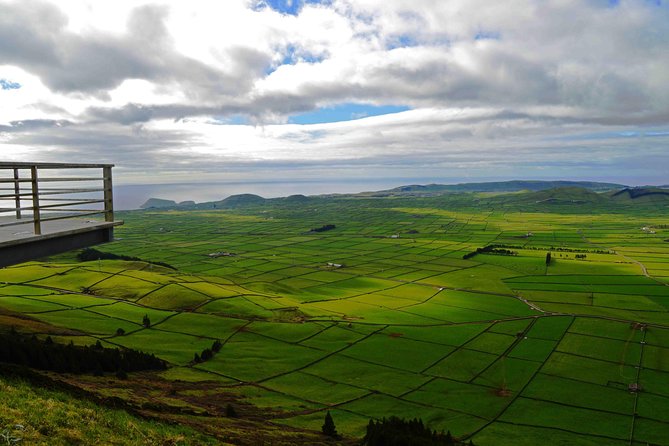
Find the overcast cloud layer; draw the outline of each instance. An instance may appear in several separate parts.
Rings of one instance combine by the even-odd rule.
[[[449,182],[473,179],[551,178],[608,180],[632,184],[668,184],[669,176],[669,7],[660,0],[442,0],[337,0],[317,2],[240,0],[163,2],[117,1],[0,1],[0,153],[5,161],[114,162],[120,182],[221,181],[385,177]],[[300,116],[313,113],[314,124],[295,124]],[[371,116],[390,106],[398,113]],[[354,103],[356,112],[341,118]]]

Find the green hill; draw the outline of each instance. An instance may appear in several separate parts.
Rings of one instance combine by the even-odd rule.
[[[664,204],[669,203],[669,190],[655,187],[641,187],[637,188],[626,188],[610,194],[611,199],[620,203],[657,203]]]
[[[232,195],[222,200],[217,203],[219,207],[237,207],[251,205],[257,205],[264,204],[266,200],[262,197],[254,194],[240,194],[236,195]]]
[[[537,204],[603,204],[608,201],[608,197],[588,189],[577,187],[561,187],[541,191],[501,196],[497,198],[507,203],[514,202],[518,203]]]

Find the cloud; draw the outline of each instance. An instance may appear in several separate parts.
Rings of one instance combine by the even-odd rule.
[[[320,162],[360,170],[364,164],[395,172],[435,170],[435,166],[458,164],[482,176],[533,169],[570,165],[577,159],[594,174],[597,165],[622,174],[631,146],[638,143],[656,155],[669,125],[669,59],[665,50],[669,34],[669,6],[645,0],[563,0],[490,2],[486,0],[451,0],[447,2],[390,0],[274,1],[241,0],[176,2],[119,0],[113,4],[83,1],[0,1],[0,151],[40,147],[51,161],[69,158],[115,160],[130,175],[157,164],[192,176],[201,168],[213,174],[231,163],[243,170],[252,164],[285,169],[290,162],[303,174]],[[297,117],[349,105],[358,103],[365,111],[394,106],[401,113],[369,117],[349,112],[356,121],[296,125]],[[616,132],[659,135],[639,141],[630,137],[579,139],[580,135],[610,135]],[[659,176],[659,165],[646,167]],[[560,136],[574,136],[574,140],[556,140]]]
[[[180,87],[196,100],[226,93],[238,92],[244,81],[190,57],[180,54],[174,50],[169,33],[164,22],[169,10],[166,6],[142,6],[129,11],[126,33],[119,35],[92,30],[82,35],[67,30],[68,19],[57,6],[33,0],[2,5],[3,13],[0,17],[0,58],[6,64],[17,65],[39,76],[43,83],[56,93],[75,93],[108,98],[110,91],[121,85],[126,79],[145,79],[174,88]],[[243,50],[233,49],[234,55],[243,60],[248,57]]]

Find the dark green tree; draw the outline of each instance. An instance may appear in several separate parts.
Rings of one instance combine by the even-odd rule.
[[[145,314],[142,322],[144,327],[149,328],[151,324],[149,317]]]
[[[546,266],[548,266],[550,264],[551,260],[551,254],[549,251],[546,255]]]
[[[327,411],[325,416],[324,423],[322,426],[322,432],[326,435],[333,438],[337,438],[338,436],[334,422],[332,417],[329,411]]]
[[[233,404],[228,403],[226,406],[225,414],[226,412],[226,417],[232,418],[236,418],[238,416],[237,415],[236,411],[232,405]]]
[[[202,362],[210,360],[213,356],[213,354],[212,350],[207,348],[208,349],[204,349],[201,353],[200,358]]]
[[[212,345],[211,349],[214,353],[218,353],[221,349],[222,348],[222,344],[220,340],[216,340]]]

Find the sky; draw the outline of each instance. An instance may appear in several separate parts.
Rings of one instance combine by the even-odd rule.
[[[282,181],[313,182],[378,180],[445,183],[514,179],[560,179],[610,181],[633,185],[669,183],[669,6],[667,0],[347,0],[69,1],[0,0],[0,160],[25,161],[114,163],[116,183],[127,184],[229,181],[234,182]]]

